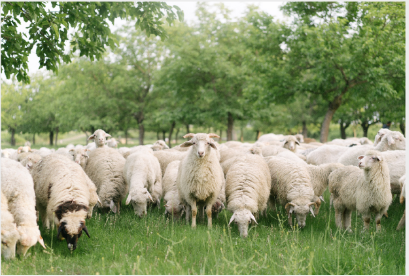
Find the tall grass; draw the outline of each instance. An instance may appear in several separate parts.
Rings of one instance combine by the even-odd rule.
[[[213,225],[213,229],[208,230],[206,223],[199,221],[197,229],[193,230],[184,220],[175,222],[164,216],[164,208],[149,210],[149,215],[141,219],[135,216],[131,205],[122,207],[120,216],[98,211],[86,222],[91,238],[84,235],[79,240],[77,249],[71,253],[67,248],[66,241],[56,241],[56,228],[47,231],[40,226],[43,238],[48,247],[45,251],[39,244],[30,249],[25,257],[2,262],[2,274],[405,274],[405,231],[398,232],[395,229],[405,208],[396,199],[389,208],[389,219],[382,218],[382,231],[377,233],[372,221],[370,231],[362,232],[363,227],[362,218],[354,213],[352,219],[353,235],[338,230],[335,226],[333,209],[329,208],[329,195],[327,190],[325,194],[326,203],[322,205],[319,215],[315,218],[307,217],[307,226],[303,229],[289,229],[283,208],[279,207],[277,211],[269,211],[267,217],[260,217],[257,226],[251,226],[247,240],[240,238],[237,226],[228,227],[228,222],[231,215],[228,211],[223,211]]]

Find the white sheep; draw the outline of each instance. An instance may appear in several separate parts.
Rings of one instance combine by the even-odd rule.
[[[392,194],[400,194],[401,192],[401,183],[400,181],[401,177],[405,175],[406,171],[406,151],[402,150],[394,150],[390,151],[387,151],[381,152],[381,154],[387,164],[389,169],[390,181],[391,190]]]
[[[162,194],[162,175],[159,162],[155,156],[149,151],[139,151],[130,155],[126,160],[123,172],[123,176],[127,185],[129,192],[126,202],[127,206],[130,202],[133,205],[135,214],[141,217],[147,214],[147,204],[149,200],[160,206],[160,201]]]
[[[334,145],[324,145],[310,152],[307,156],[307,163],[310,164],[315,165],[319,165],[329,163],[337,163],[340,156],[348,150],[348,148],[344,146]]]
[[[269,168],[271,177],[271,185],[270,204],[274,207],[276,202],[277,202],[285,207],[288,217],[288,222],[292,227],[292,213],[294,212],[296,215],[298,226],[302,228],[306,226],[306,217],[309,212],[314,216],[313,206],[317,207],[316,201],[320,200],[315,196],[309,173],[305,165],[299,165],[292,161],[281,157],[274,156],[266,158],[267,164]]]
[[[112,148],[116,148],[118,145],[118,141],[114,138],[112,138],[106,141],[107,142],[107,146]]]
[[[391,132],[390,130],[385,128],[381,128],[377,133],[375,137],[373,145],[374,147],[378,145],[377,144],[381,141],[383,136],[387,133]]]
[[[8,201],[8,207],[10,212],[13,216],[20,236],[17,245],[17,254],[21,255],[25,255],[29,248],[33,246],[38,242],[45,248],[44,242],[41,236],[39,228],[36,222],[36,213],[35,209],[36,205],[36,196],[35,196],[33,180],[28,170],[18,162],[12,159],[2,158],[1,161],[1,189]]]
[[[77,242],[83,231],[89,236],[88,230],[85,224],[86,217],[92,216],[92,209],[98,201],[95,185],[85,173],[81,167],[67,157],[57,154],[52,154],[45,157],[34,165],[31,171],[33,177],[36,196],[36,205],[44,226],[49,229],[52,222],[58,227],[57,238],[65,237],[69,251],[75,250],[77,246]]]
[[[42,157],[38,154],[29,152],[30,153],[20,153],[17,160],[19,162],[30,171],[34,164],[40,161]]]
[[[352,211],[356,210],[363,216],[364,224],[364,229],[369,229],[371,213],[375,213],[376,229],[379,230],[381,229],[380,221],[382,216],[387,210],[392,201],[392,195],[390,189],[390,183],[389,170],[387,165],[384,161],[379,151],[369,150],[363,156],[359,156],[359,168],[354,166],[348,166],[340,168],[331,173],[329,177],[329,189],[331,193],[333,203],[335,210],[335,220],[337,227],[346,229],[351,232],[351,215]]]
[[[184,211],[183,206],[180,201],[178,190],[176,184],[176,179],[180,163],[179,159],[171,162],[167,167],[162,181],[163,191],[163,198],[165,202],[165,214],[169,214],[173,219],[178,219],[182,216]]]
[[[103,130],[101,129],[97,129],[92,135],[88,137],[88,140],[94,140],[96,147],[96,148],[105,147],[106,145],[106,139],[107,137],[111,137],[111,135],[110,135]]]
[[[115,149],[107,147],[100,147],[90,152],[87,164],[85,168],[85,172],[96,186],[98,195],[102,203],[101,207],[110,208],[115,213],[119,213],[121,201],[124,199],[128,191],[123,175],[123,173],[125,162],[125,158]]]
[[[269,168],[261,155],[255,155],[247,154],[235,158],[235,162],[229,170],[226,176],[226,187],[227,209],[234,213],[230,219],[229,224],[234,221],[237,225],[241,236],[246,238],[248,234],[248,226],[252,219],[257,224],[256,219],[254,215],[264,211],[267,207],[267,203],[271,188],[271,178]]]
[[[13,215],[10,212],[8,206],[8,201],[2,191],[1,193],[1,243],[2,241],[1,250],[1,255],[6,259],[13,259],[15,256],[16,244],[20,236],[18,232],[16,224],[15,224]]]
[[[284,139],[284,135],[280,134],[268,133],[268,134],[261,135],[257,141],[258,142],[266,142],[275,141],[279,141],[283,139]]]
[[[73,149],[69,149],[68,153],[73,160],[75,162],[78,164],[85,170],[85,168],[87,164],[89,156],[88,154],[89,150],[85,148],[77,148]]]
[[[153,151],[157,151],[165,149],[169,149],[169,148],[165,141],[161,140],[158,140],[153,144],[152,149]]]
[[[185,158],[181,161],[176,181],[181,201],[186,206],[186,218],[188,222],[191,215],[192,217],[192,227],[196,228],[197,205],[202,206],[206,206],[206,212],[208,219],[208,227],[212,228],[212,206],[216,201],[222,189],[224,180],[223,173],[216,153],[217,149],[212,137],[220,137],[212,133],[209,134],[201,133],[194,134],[190,133],[183,138],[191,137],[192,139],[182,144],[181,147],[190,147]]]
[[[304,143],[304,138],[303,134],[296,134],[295,136],[299,143]]]
[[[282,140],[280,141],[285,143],[283,143],[283,148],[287,149],[294,153],[298,152],[297,151],[297,145],[301,145],[300,144],[298,140],[295,136],[289,135]]]
[[[172,162],[178,160],[182,160],[187,154],[187,152],[170,149],[170,150],[153,151],[154,156],[158,159],[161,169],[163,177],[168,165]]]
[[[402,176],[399,181],[401,185],[400,203],[403,204],[404,204],[405,200],[405,190],[406,174]],[[397,228],[397,230],[400,230],[404,228],[405,226],[405,214],[406,210],[405,210],[400,221],[399,222]]]

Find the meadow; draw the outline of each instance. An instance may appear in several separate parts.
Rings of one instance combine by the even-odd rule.
[[[66,241],[57,241],[55,228],[48,231],[39,226],[47,248],[43,249],[39,244],[29,250],[26,256],[9,261],[2,261],[2,274],[139,274],[379,274],[405,274],[405,232],[395,230],[405,208],[396,197],[388,210],[389,218],[382,218],[382,230],[376,233],[373,220],[370,231],[363,232],[363,223],[361,217],[353,213],[352,224],[354,230],[352,234],[337,230],[334,220],[334,209],[329,207],[329,194],[327,190],[324,195],[325,200],[316,219],[309,215],[305,229],[291,229],[288,225],[283,208],[278,206],[278,212],[269,209],[267,217],[260,217],[256,226],[250,226],[248,239],[241,239],[236,225],[228,226],[231,213],[225,210],[220,213],[218,218],[213,220],[213,228],[209,230],[205,221],[198,221],[197,229],[193,230],[186,224],[185,219],[175,222],[164,215],[164,207],[149,210],[147,216],[141,219],[135,216],[131,205],[127,206],[123,203],[120,215],[95,210],[92,218],[86,221],[91,238],[84,234],[79,240],[77,249],[73,252],[68,251]]]

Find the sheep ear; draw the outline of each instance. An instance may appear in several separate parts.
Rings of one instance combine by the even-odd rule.
[[[301,144],[297,141],[294,142],[298,145],[299,145]]]
[[[291,202],[290,202],[286,204],[285,207],[286,210],[289,216],[294,210],[295,204]]]
[[[148,198],[153,202],[154,202],[154,201],[150,193],[147,191]]]
[[[311,204],[309,207],[309,209],[313,217],[315,217],[315,215]]]
[[[193,133],[189,133],[185,135],[184,134],[183,138],[191,138],[195,136],[195,134]]]
[[[235,217],[235,213],[234,213],[231,218],[228,225],[229,225],[233,222]]]
[[[325,202],[324,198],[322,197],[324,196],[320,196],[319,199],[324,202]]]
[[[220,136],[216,134],[212,133],[210,133],[208,134],[209,138],[220,138]]]
[[[115,204],[112,199],[110,202],[110,208],[114,214],[115,213],[117,212],[117,209]]]
[[[131,201],[131,195],[129,194],[126,201],[126,205],[130,205],[129,204]]]
[[[95,134],[94,134],[90,136],[89,135],[88,140],[94,139],[95,138]]]
[[[251,219],[257,224],[258,224],[253,214],[250,214]]]
[[[375,156],[372,158],[378,161],[383,161],[383,157],[381,156]]]
[[[389,145],[395,144],[395,141],[393,137],[389,136],[387,138],[388,142],[388,146]]]
[[[364,156],[362,155],[360,156],[356,159],[360,160],[364,158]]]
[[[75,153],[75,149],[71,149],[70,148],[69,153]]]
[[[217,148],[215,144],[211,142],[208,144],[213,148],[217,150]]]
[[[193,145],[193,142],[189,141],[188,141],[184,142],[184,143],[179,146],[181,147],[189,147]]]
[[[45,249],[46,249],[46,246],[45,246],[43,238],[42,239],[41,235],[39,235],[38,242],[38,244],[39,242],[41,246]]]
[[[111,135],[107,133],[105,133],[105,137],[111,137]]]
[[[84,226],[82,230],[85,232],[88,237],[89,239],[90,237],[90,236],[88,232],[87,228],[84,224]]]
[[[17,151],[18,154],[21,153],[23,147],[19,147]]]
[[[103,206],[101,201],[100,200],[99,196],[97,196],[97,204],[102,207]]]

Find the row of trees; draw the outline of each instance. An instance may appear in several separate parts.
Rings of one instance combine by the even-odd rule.
[[[236,20],[231,19],[229,11],[221,4],[217,4],[217,10],[212,12],[207,3],[199,3],[196,12],[198,22],[190,24],[180,22],[165,28],[167,37],[164,41],[135,27],[132,21],[113,35],[119,46],[111,45],[101,60],[91,62],[88,58],[77,58],[70,64],[60,66],[58,75],[34,76],[29,86],[16,82],[10,85],[2,84],[2,127],[9,129],[13,136],[14,132],[36,133],[49,132],[51,144],[59,132],[79,130],[89,134],[99,127],[109,132],[122,131],[127,135],[129,129],[139,128],[139,143],[143,144],[145,130],[168,133],[170,142],[173,134],[181,129],[187,132],[192,124],[227,132],[227,140],[232,140],[233,126],[252,124],[256,137],[262,132],[294,133],[300,130],[307,137],[309,125],[321,125],[320,141],[327,141],[330,121],[339,123],[341,136],[345,139],[345,130],[352,122],[360,123],[366,136],[368,128],[374,123],[392,121],[398,123],[404,133],[405,101],[405,3],[393,2],[349,2],[345,3],[323,2],[294,2],[283,5],[283,10],[296,19],[290,24],[274,21],[272,17],[251,5],[244,16]]]

